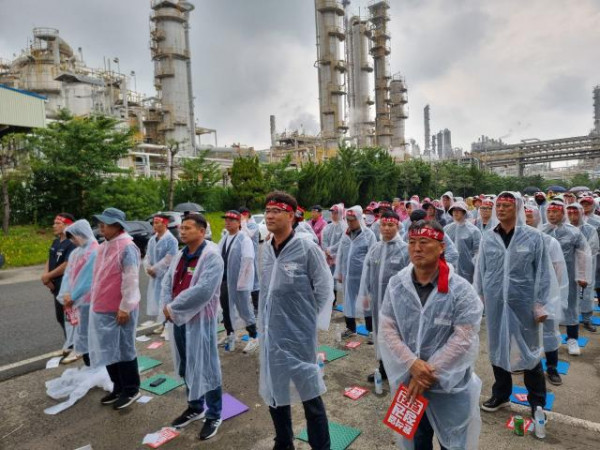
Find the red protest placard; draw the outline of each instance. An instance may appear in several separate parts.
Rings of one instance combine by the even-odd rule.
[[[520,393],[516,393],[518,394],[514,394],[515,397],[518,401],[523,402],[527,402],[528,400],[528,394]]]
[[[533,419],[529,418],[524,420],[524,431],[527,432],[533,432],[534,430],[534,424]],[[513,430],[514,428],[514,416],[512,416],[507,420],[506,424],[506,428]]]
[[[165,343],[160,341],[156,341],[147,346],[148,349],[156,349],[161,347],[161,346]]]
[[[151,441],[146,441],[145,444],[152,448],[157,448],[169,441],[180,435],[180,433],[174,429],[169,427],[165,427],[160,430],[153,438]]]
[[[362,388],[358,386],[352,386],[354,387],[347,388],[345,389],[344,396],[345,396],[353,400],[356,400],[365,395],[368,391],[367,389]]]
[[[407,387],[401,384],[398,389],[384,419],[383,423],[390,428],[404,437],[409,440],[413,438],[422,417],[425,412],[428,403],[427,399],[422,396],[418,396],[413,403],[409,403],[408,391]]]
[[[351,341],[353,342],[349,342],[344,346],[349,349],[354,349],[360,346],[361,344],[361,342],[357,341]]]

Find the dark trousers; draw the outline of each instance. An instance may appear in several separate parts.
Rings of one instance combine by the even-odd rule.
[[[372,317],[365,317],[365,324],[366,328],[369,332],[373,332],[373,322]]]
[[[546,403],[546,386],[545,379],[541,362],[532,369],[524,371],[524,383],[528,393],[528,401],[532,410],[535,411],[536,407],[540,406],[544,407]],[[492,366],[495,379],[492,389],[493,396],[504,401],[509,399],[512,392],[512,374],[509,372],[497,366]]]
[[[345,317],[346,328],[354,332],[356,332],[356,319],[354,318]],[[365,323],[366,329],[370,332],[374,331],[373,330],[372,317],[365,317]]]
[[[549,352],[545,352],[547,369],[552,368],[556,369],[558,364],[558,350],[557,350]]]
[[[566,328],[567,339],[576,339],[576,341],[579,337],[579,324],[575,325],[567,325]]]
[[[114,383],[113,392],[122,395],[120,396],[131,397],[138,393],[140,384],[140,380],[137,357],[130,361],[122,361],[106,366],[109,375],[112,382]]]
[[[259,292],[258,290],[256,291],[252,291],[251,293],[251,297],[254,310],[256,317],[258,314],[259,296]]]
[[[414,436],[414,448],[417,450],[433,450],[433,441],[434,431],[427,417],[426,412],[422,417],[416,432]],[[448,449],[440,444],[441,450],[446,450]]]
[[[224,280],[221,285],[220,300],[221,307],[223,312],[223,323],[227,333],[227,335],[233,334],[234,330],[231,322],[229,304],[229,300],[227,284],[226,280]],[[251,338],[257,338],[257,331],[256,324],[252,324],[247,326],[246,328]]]
[[[54,299],[55,313],[56,319],[63,331],[64,337],[66,338],[65,324],[65,320],[64,307],[57,299],[55,295]]]
[[[86,353],[82,355],[84,363],[87,367],[90,367],[90,362],[89,353]]]
[[[196,411],[203,412],[205,401],[208,409],[206,417],[210,419],[220,419],[222,410],[222,388],[220,387],[205,393],[205,395],[197,399],[188,400],[188,406]],[[186,366],[187,359],[186,354],[186,330],[185,324],[180,326],[173,325],[174,339],[180,362],[179,364],[178,371],[179,376],[185,380]],[[189,390],[186,382],[186,390],[189,396]]]
[[[303,403],[307,425],[308,439],[311,449],[316,450],[329,450],[331,446],[327,417],[324,404],[320,396]],[[285,449],[292,446],[294,437],[292,426],[291,407],[287,405],[274,408],[269,406],[269,410],[275,429],[276,436],[274,449]]]

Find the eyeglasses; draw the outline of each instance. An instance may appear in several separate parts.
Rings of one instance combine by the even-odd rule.
[[[287,211],[277,208],[267,208],[269,209],[265,209],[264,214],[265,216],[269,214],[272,214],[277,215]]]
[[[490,207],[480,207],[479,209],[484,211],[488,211],[493,209]]]

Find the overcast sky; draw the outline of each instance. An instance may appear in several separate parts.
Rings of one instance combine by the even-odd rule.
[[[448,128],[452,131],[453,145],[469,149],[470,143],[483,134],[513,142],[526,138],[554,138],[588,134],[593,124],[592,87],[600,83],[600,0],[486,0],[391,0],[392,72],[405,74],[408,86],[409,108],[406,138],[414,138],[423,147],[423,106],[431,104],[432,131]],[[239,142],[260,149],[269,147],[269,114],[276,114],[278,132],[302,124],[309,130],[318,127],[318,106],[314,11],[314,0],[191,0],[196,7],[191,16],[191,42],[196,119],[200,125],[218,130],[220,146]],[[27,45],[33,27],[41,26],[58,28],[62,37],[74,48],[82,47],[85,61],[90,67],[103,67],[103,57],[119,57],[122,73],[137,72],[137,89],[153,96],[152,70],[149,47],[149,0],[0,0],[0,57],[9,59]],[[364,14],[367,1],[353,0],[351,8]]]

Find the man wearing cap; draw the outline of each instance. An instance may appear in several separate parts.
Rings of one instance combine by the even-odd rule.
[[[581,298],[587,285],[591,283],[592,269],[591,251],[586,239],[579,229],[568,223],[567,216],[564,203],[558,200],[552,200],[547,207],[547,222],[543,227],[542,231],[557,239],[561,246],[567,267],[569,282],[568,306],[563,312],[563,324],[566,325],[568,351],[570,355],[580,355],[581,351],[578,343],[579,333],[579,317],[581,305]]]
[[[474,284],[485,305],[489,355],[495,379],[492,389],[492,396],[480,406],[484,411],[493,412],[510,405],[510,397],[512,393],[512,371],[524,371],[524,382],[527,389],[532,416],[537,406],[545,407],[546,401],[546,386],[541,361],[542,348],[541,324],[558,309],[552,302],[558,298],[551,293],[553,273],[546,245],[540,231],[526,225],[523,199],[518,193],[503,192],[496,198],[495,211],[499,224],[490,231],[482,235]]]
[[[398,273],[409,264],[408,246],[399,234],[401,226],[399,216],[394,212],[385,210],[380,219],[381,240],[370,248],[365,258],[357,304],[357,315],[365,318],[367,330],[375,335],[374,342],[379,332],[378,322],[381,306],[390,278]],[[379,363],[379,370],[383,379],[387,379],[385,369],[381,361],[378,345],[376,345],[376,356]],[[374,381],[374,375],[370,374],[368,378],[369,383]]]
[[[344,217],[344,205],[341,203],[332,206],[330,209],[332,221],[331,223],[327,224],[323,231],[322,238],[321,247],[325,253],[327,263],[330,268],[332,276],[335,272],[335,268],[337,253],[341,239],[347,227]],[[336,302],[335,295],[337,290],[334,282],[334,306]]]
[[[377,241],[372,231],[364,225],[362,218],[362,208],[359,204],[350,208],[346,212],[346,220],[348,227],[341,240],[337,256],[335,277],[338,282],[342,283],[344,296],[344,312],[346,324],[346,329],[342,337],[349,338],[356,335],[356,306],[365,258],[368,251]]]
[[[96,367],[105,366],[114,386],[112,392],[101,399],[103,405],[113,405],[114,409],[120,410],[129,406],[140,396],[139,391],[140,381],[135,344],[136,327],[138,318],[140,297],[139,280],[140,253],[132,238],[127,232],[125,213],[117,208],[107,208],[100,214],[94,216],[99,223],[100,232],[105,239],[98,249],[93,272],[91,292],[91,304],[88,342],[91,366]]]
[[[235,210],[229,210],[223,216],[227,233],[219,242],[219,247],[224,263],[223,277],[220,294],[221,306],[223,310],[224,325],[227,333],[226,350],[233,351],[235,347],[235,330],[245,327],[249,335],[249,341],[242,352],[249,353],[255,351],[258,345],[255,314],[251,299],[251,292],[254,286],[254,248],[251,240],[245,233],[241,232],[241,214]]]
[[[154,331],[155,334],[160,334],[165,338],[164,329],[164,316],[160,307],[160,298],[163,278],[169,267],[171,261],[178,250],[178,241],[168,229],[169,217],[170,216],[158,213],[153,218],[153,227],[155,234],[149,239],[145,256],[143,263],[145,270],[149,277],[147,292],[147,315],[153,317],[157,317],[157,322],[161,326]]]
[[[321,396],[326,390],[317,362],[317,330],[328,330],[333,299],[331,274],[328,269],[324,254],[318,246],[310,240],[298,237],[292,227],[297,206],[296,199],[284,192],[271,192],[266,199],[265,215],[267,227],[273,238],[266,243],[262,254],[259,314],[260,365],[259,392],[269,409],[275,430],[275,449],[294,449],[291,407],[293,403],[302,402],[307,423],[309,445],[313,449],[325,450],[331,447],[327,416]]]
[[[597,332],[597,327],[590,322],[593,314],[594,300],[594,290],[593,277],[596,272],[596,261],[600,250],[599,246],[598,233],[596,228],[588,222],[585,221],[583,208],[580,203],[576,202],[567,206],[567,213],[570,224],[579,229],[586,239],[591,251],[591,274],[590,283],[585,287],[580,295],[580,309],[582,317],[584,329],[593,333]]]
[[[488,225],[491,219],[494,203],[491,199],[484,198],[481,202],[481,204],[478,210],[478,216],[474,222],[474,224],[482,233],[488,230]]]
[[[54,297],[55,315],[57,321],[61,327],[65,338],[65,342],[63,348],[63,363],[70,363],[77,359],[76,354],[69,355],[73,346],[72,337],[72,333],[73,329],[70,325],[65,323],[64,307],[57,299],[68,260],[71,253],[77,247],[74,243],[66,237],[65,231],[68,226],[74,223],[75,219],[70,213],[60,213],[54,218],[53,225],[53,232],[56,237],[49,250],[49,256],[44,269],[41,279],[42,283],[48,288]]]
[[[442,195],[441,199],[441,203],[444,211],[442,215],[443,219],[445,220],[446,224],[450,224],[453,220],[452,214],[448,211],[454,202],[454,196],[451,191],[447,191]]]
[[[475,196],[472,201],[473,209],[469,211],[469,217],[467,218],[471,219],[472,223],[479,217],[479,210],[481,206],[482,202],[482,198],[479,196]]]
[[[328,223],[323,219],[322,214],[322,207],[319,205],[314,205],[311,209],[311,219],[309,223],[317,237],[319,241],[319,245],[321,245],[322,239],[322,234],[323,230]]]
[[[399,198],[397,197],[393,199],[392,206],[392,210],[399,216],[400,220],[400,222],[402,222],[408,218],[408,215],[406,210],[405,203]]]
[[[449,210],[453,217],[453,222],[445,226],[444,231],[454,243],[457,248],[459,255],[457,273],[471,283],[473,282],[474,266],[479,249],[481,238],[481,233],[475,225],[466,220],[467,212],[467,207],[464,202],[458,201],[453,204]]]
[[[319,243],[319,239],[310,225],[307,224],[304,220],[304,216],[305,210],[298,205],[296,212],[295,210],[293,228],[298,237],[309,239],[318,244]]]
[[[548,204],[545,193],[543,192],[536,192],[534,195],[534,199],[539,209],[542,222],[542,224],[546,223],[547,218],[546,217],[546,209],[548,205]]]
[[[242,231],[248,235],[252,242],[254,249],[254,281],[251,295],[252,303],[254,308],[255,316],[256,316],[258,309],[259,290],[258,267],[259,251],[260,231],[256,222],[251,215],[251,211],[246,207],[241,206],[238,210],[241,215],[241,223]]]
[[[481,423],[478,404],[482,383],[473,370],[479,351],[479,332],[483,306],[472,286],[466,280],[456,275],[452,267],[444,259],[444,232],[440,225],[433,221],[419,221],[410,225],[408,248],[411,264],[390,279],[381,308],[378,341],[393,396],[400,383],[407,387],[410,400],[422,394],[429,402],[412,442],[404,440],[400,443],[402,448],[431,449],[434,433],[440,443],[441,448],[466,449],[477,448]]]
[[[201,214],[191,213],[184,216],[180,229],[181,238],[185,246],[173,259],[163,282],[161,297],[164,315],[169,320],[168,331],[171,336],[173,356],[176,373],[185,381],[188,406],[184,412],[170,424],[176,428],[183,428],[195,420],[206,419],[198,437],[202,440],[207,440],[216,434],[221,424],[222,400],[222,377],[217,344],[217,327],[219,303],[219,293],[223,272],[223,262],[217,245],[205,239],[208,222]]]

